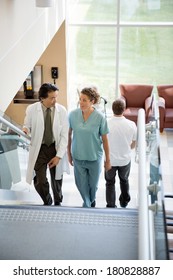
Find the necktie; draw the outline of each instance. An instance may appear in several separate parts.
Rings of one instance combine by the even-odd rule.
[[[50,146],[52,144],[53,140],[52,124],[51,119],[51,109],[49,108],[47,108],[45,122],[44,138],[44,143],[48,146]]]

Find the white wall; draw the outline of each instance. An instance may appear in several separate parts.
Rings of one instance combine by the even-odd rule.
[[[44,51],[65,18],[65,7],[64,0],[55,0],[55,6],[50,8],[37,8],[35,5],[35,0],[0,0],[0,110],[4,112],[15,95],[21,86],[23,82]]]

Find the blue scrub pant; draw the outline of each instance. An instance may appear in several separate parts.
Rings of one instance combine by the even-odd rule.
[[[91,204],[95,201],[96,197],[96,193],[98,188],[98,184],[101,171],[102,157],[95,161],[78,160],[74,159],[73,158],[74,170],[75,182],[78,189],[83,200],[83,207],[91,207]]]

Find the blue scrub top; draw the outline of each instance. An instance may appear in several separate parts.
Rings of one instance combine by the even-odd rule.
[[[101,136],[106,134],[109,132],[107,124],[107,121],[103,114],[95,109],[86,121],[84,121],[81,109],[79,108],[72,111],[69,115],[69,125],[72,130],[73,130],[72,147],[72,156],[74,159],[81,160],[85,160],[92,161],[96,160],[100,157],[101,157],[103,153],[102,140]]]

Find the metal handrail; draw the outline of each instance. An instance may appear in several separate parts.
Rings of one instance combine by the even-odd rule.
[[[0,117],[0,123],[2,123],[8,127],[16,133],[20,135],[21,136],[22,136],[28,140],[31,140],[31,137],[28,135],[27,135],[20,129],[5,119],[1,116]]]
[[[140,109],[138,112],[138,125],[137,123],[138,131],[138,135],[137,139],[138,143],[138,160],[139,166],[138,171],[139,169],[138,175],[139,197],[139,214],[138,218],[139,232],[138,256],[139,260],[149,260],[150,258],[150,246],[149,225],[149,220],[148,199],[148,194],[146,178],[146,142],[145,117],[145,113],[144,109]]]

